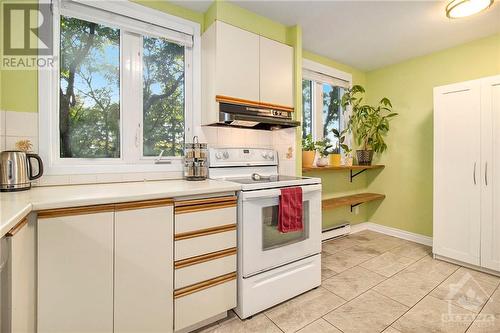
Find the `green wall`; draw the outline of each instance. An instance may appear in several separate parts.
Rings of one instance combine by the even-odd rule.
[[[387,167],[376,176],[370,172],[368,180],[370,191],[384,193],[388,196],[380,206],[369,210],[368,221],[428,236],[432,236],[433,154],[433,87],[493,75],[500,74],[500,33],[492,36],[478,40],[459,46],[369,72],[366,76],[369,101],[373,104],[383,96],[389,97],[393,103],[395,110],[401,114],[393,120],[388,139],[389,150],[378,161]],[[463,135],[467,135],[467,128]]]
[[[330,67],[352,74],[353,84],[356,84],[364,86],[366,85],[366,73],[353,67],[343,64],[331,59],[314,53],[306,50],[303,50],[303,57],[306,59],[317,62]]]

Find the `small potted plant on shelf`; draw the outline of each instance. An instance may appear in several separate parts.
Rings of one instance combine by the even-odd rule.
[[[371,165],[373,157],[373,153],[382,153],[388,148],[384,138],[387,134],[389,130],[389,121],[398,114],[393,112],[391,102],[387,97],[382,98],[377,106],[362,104],[363,97],[359,97],[359,94],[364,94],[365,90],[362,86],[356,85],[346,91],[342,98],[341,104],[345,111],[348,106],[352,106],[352,113],[348,120],[347,129],[353,132],[357,144],[361,149],[356,150],[356,155],[359,165]]]
[[[331,152],[332,146],[329,139],[328,138],[324,138],[323,140],[318,141],[315,143],[319,156],[318,160],[316,161],[316,165],[319,167],[324,167],[328,165],[329,161],[329,156]]]
[[[313,140],[312,135],[307,135],[306,137],[302,139],[302,161],[303,167],[312,167],[314,162],[316,152],[316,148],[315,143]]]
[[[347,159],[346,156],[350,156],[351,152],[351,151],[350,147],[346,144],[346,136],[349,131],[349,128],[347,128],[340,132],[336,129],[332,129],[333,134],[337,138],[336,153],[330,155],[330,164],[334,166],[340,166],[341,164],[341,148],[345,156],[344,163],[344,164],[348,165],[352,165],[352,157],[351,160],[350,158],[351,164],[347,164],[345,163]]]

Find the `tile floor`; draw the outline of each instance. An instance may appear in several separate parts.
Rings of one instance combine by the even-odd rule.
[[[199,331],[205,333],[289,332],[310,333],[362,333],[366,332],[407,333],[447,332],[451,333],[468,332],[473,333],[500,332],[500,278],[441,261],[432,259],[429,247],[370,231],[363,231],[346,237],[323,243],[322,270],[322,286],[276,306],[243,322],[233,313],[227,318]]]

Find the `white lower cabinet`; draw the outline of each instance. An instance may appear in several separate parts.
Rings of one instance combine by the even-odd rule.
[[[131,210],[116,210],[115,215],[115,248],[114,309],[114,332],[152,332],[170,332],[173,328],[173,268],[173,206],[168,206],[152,208]]]
[[[4,316],[0,317],[0,328],[1,332],[10,332],[15,333],[32,332],[36,332],[36,240],[36,220],[32,214],[9,231],[6,236],[7,248],[4,249],[10,257],[5,268],[7,273],[2,276],[6,278],[2,282],[2,292],[6,293],[2,298],[6,303],[1,305]]]
[[[173,332],[173,209],[170,200],[159,200],[154,202],[148,201],[144,202],[86,207],[39,212],[38,235],[38,333],[48,332]]]
[[[221,318],[226,315],[227,311],[236,307],[237,299],[236,277],[237,265],[236,257],[237,251],[236,220],[237,216],[236,203],[236,197],[232,196],[184,201],[175,202],[175,289],[174,294],[175,332],[188,332]]]
[[[38,222],[38,333],[73,332],[99,333],[113,332],[113,225],[114,215],[113,210],[82,215],[67,216],[55,214],[40,215]]]

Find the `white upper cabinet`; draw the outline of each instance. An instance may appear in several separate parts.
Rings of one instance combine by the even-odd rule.
[[[293,106],[293,48],[289,46],[264,37],[260,37],[260,101],[275,104],[286,106]]]
[[[217,95],[257,102],[276,104],[284,106],[293,107],[294,86],[293,75],[293,48],[289,46],[263,37],[220,21],[216,21],[205,31],[202,37],[202,124],[212,124],[218,122],[218,104],[215,99]]]
[[[259,36],[222,22],[217,22],[215,27],[216,31],[216,74],[215,78],[216,94],[256,101],[259,100]]]

